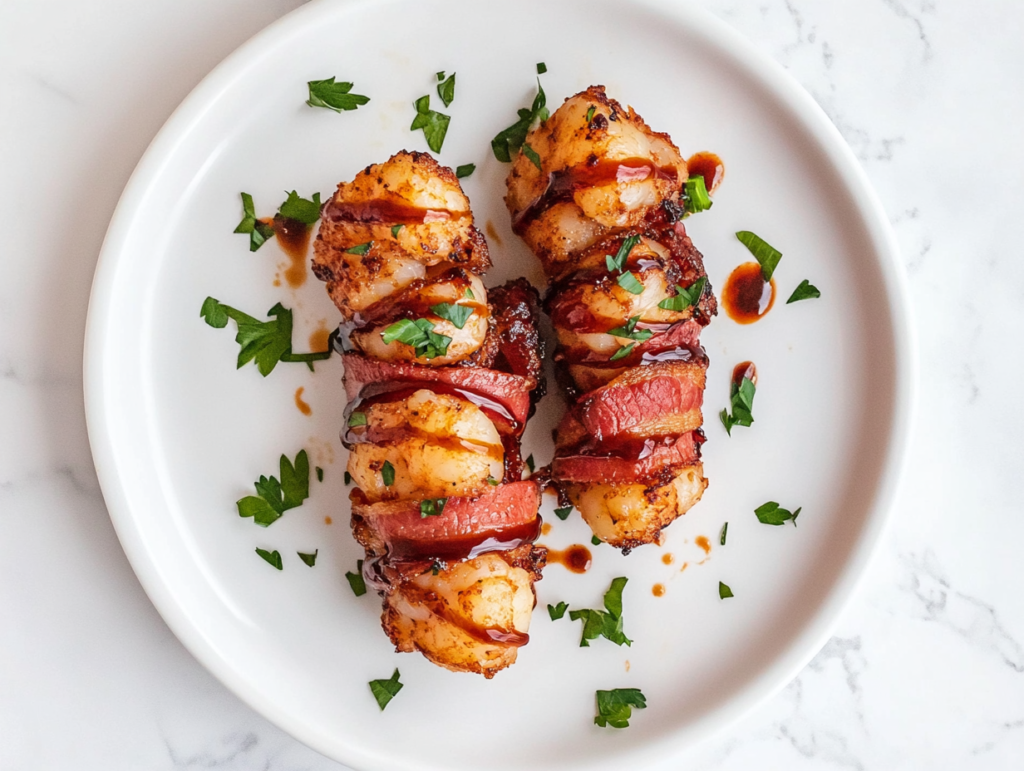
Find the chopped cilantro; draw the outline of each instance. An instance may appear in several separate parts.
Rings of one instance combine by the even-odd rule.
[[[320,217],[321,204],[320,193],[314,193],[312,199],[305,199],[301,197],[294,190],[287,193],[287,199],[279,208],[278,214],[285,218],[299,221],[307,225],[313,225]]]
[[[597,714],[594,719],[595,724],[602,727],[624,728],[629,726],[629,720],[632,716],[632,708],[643,709],[647,706],[645,697],[639,689],[633,688],[596,691],[597,707]]]
[[[552,621],[563,618],[569,605],[564,601],[554,605],[548,604],[547,607],[550,617]]]
[[[605,610],[586,609],[580,610],[571,610],[569,614],[571,620],[583,620],[583,628],[580,647],[589,647],[589,640],[596,639],[602,636],[609,640],[617,645],[625,644],[630,647],[632,641],[623,633],[622,610],[622,591],[628,579],[624,577],[617,577],[611,582],[611,586],[604,596],[604,602]]]
[[[285,511],[300,506],[309,495],[309,463],[306,451],[302,450],[297,454],[294,464],[283,454],[280,459],[280,481],[274,476],[267,477],[261,475],[254,485],[258,496],[247,496],[237,501],[236,506],[241,517],[252,517],[255,523],[263,527],[267,527],[281,517]]]
[[[755,509],[755,514],[760,522],[764,524],[779,526],[784,524],[785,522],[790,521],[796,526],[796,520],[802,509],[802,507],[797,508],[793,513],[781,507],[777,502],[769,501]]]
[[[307,82],[309,97],[306,104],[312,107],[322,107],[338,112],[354,110],[370,101],[369,97],[350,93],[354,83],[348,82],[337,82],[335,77],[323,80],[315,80]]]
[[[496,135],[491,142],[492,150],[495,156],[499,161],[510,163],[523,145],[532,126],[536,123],[546,121],[549,116],[549,112],[546,107],[546,96],[538,78],[538,91],[530,108],[522,108],[518,110],[519,119],[513,124]]]
[[[275,234],[272,226],[256,218],[252,196],[242,191],[241,196],[243,204],[243,218],[233,232],[237,234],[248,234],[250,238],[250,251],[255,252],[270,238]]]
[[[411,125],[410,130],[417,130],[422,129],[429,148],[435,152],[440,152],[450,123],[450,116],[429,109],[430,95],[425,95],[414,102],[417,113]]]
[[[395,341],[412,346],[415,350],[416,356],[430,359],[445,355],[452,338],[434,332],[434,324],[426,319],[418,319],[414,321],[407,319],[402,319],[387,327],[381,334],[384,344],[389,344]]]
[[[453,73],[445,80],[437,85],[437,92],[446,107],[450,106],[454,99],[455,91],[455,87],[456,73]]]

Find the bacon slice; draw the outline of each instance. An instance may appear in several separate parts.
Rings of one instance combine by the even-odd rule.
[[[611,484],[648,482],[675,469],[695,464],[700,460],[700,446],[704,439],[702,434],[695,431],[675,437],[651,438],[617,447],[599,444],[592,447],[579,448],[574,454],[559,455],[553,460],[551,470],[552,476],[562,482],[602,482]]]

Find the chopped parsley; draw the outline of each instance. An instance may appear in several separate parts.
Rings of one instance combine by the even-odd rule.
[[[588,110],[586,116],[586,122],[589,124],[592,120],[596,111],[596,107],[593,105],[591,105]]]
[[[476,168],[475,163],[471,163],[467,164],[461,165],[456,168],[456,177],[461,179],[472,175]]]
[[[645,341],[651,338],[653,334],[650,330],[644,329],[637,329],[636,326],[641,316],[637,315],[630,318],[625,325],[608,330],[608,334],[616,337],[625,338],[641,342]]]
[[[318,549],[312,553],[308,553],[296,552],[300,558],[307,566],[311,567],[315,566],[316,561],[318,554]]]
[[[627,271],[620,274],[617,280],[618,285],[630,293],[636,295],[642,294],[644,290],[644,286],[631,271]]]
[[[420,510],[421,518],[425,518],[429,516],[439,516],[442,514],[448,498],[438,498],[436,499],[425,499],[420,502]]]
[[[730,401],[731,401],[732,415],[725,408],[721,411],[720,418],[729,435],[731,436],[731,428],[737,425],[748,427],[754,422],[752,415],[752,404],[756,391],[756,387],[751,379],[745,376],[740,384],[732,383]]]
[[[402,319],[387,327],[381,334],[384,343],[389,344],[395,341],[414,347],[417,359],[421,357],[428,359],[439,357],[445,355],[452,338],[434,332],[434,324],[423,318],[415,320]]]
[[[606,265],[609,272],[617,272],[622,273],[632,250],[640,240],[640,236],[633,235],[626,238],[618,250],[615,256],[606,255]]]
[[[355,596],[359,597],[365,595],[367,590],[362,570],[363,566],[363,560],[357,560],[357,570],[354,572],[346,572],[345,576]]]
[[[531,454],[525,459],[525,463],[530,472],[533,473],[535,469],[535,463],[534,458],[532,454]]]
[[[471,307],[447,303],[441,303],[430,307],[431,312],[440,318],[449,321],[458,329],[463,329],[468,319],[474,312]]]
[[[352,482],[352,478],[350,472],[346,470],[344,473],[344,482],[345,486],[349,486]]]
[[[682,195],[683,206],[687,215],[689,214],[702,212],[711,208],[713,203],[705,186],[705,181],[702,175],[697,175],[688,178],[684,184]]]
[[[720,599],[732,598],[734,595],[730,587],[722,582],[720,580],[719,585],[719,595]]]
[[[492,150],[495,156],[499,161],[510,163],[523,145],[532,126],[536,123],[541,123],[547,120],[549,113],[546,107],[546,96],[538,78],[538,91],[530,108],[522,108],[518,110],[519,119],[510,126],[497,134],[491,141]]]
[[[537,75],[541,74],[545,74],[547,71],[547,65],[543,62],[539,62],[536,66]]]
[[[390,679],[378,679],[369,682],[369,686],[382,712],[402,688],[403,684],[399,681],[399,671],[397,667]]]
[[[323,482],[324,473],[321,467],[317,466],[315,469],[318,481],[319,482]]]
[[[782,525],[789,520],[796,526],[796,520],[803,507],[799,507],[793,512],[780,507],[777,502],[769,501],[755,509],[755,514],[760,522],[764,524],[778,526]]]
[[[591,539],[591,543],[596,546],[602,544],[602,543],[601,539],[597,536],[593,535]]]
[[[395,469],[389,460],[385,460],[381,469],[381,477],[384,485],[388,487],[392,486],[394,484],[395,476]]]
[[[538,170],[542,170],[542,163],[539,155],[529,144],[524,142],[521,149],[524,155],[535,165]]]
[[[242,191],[241,196],[243,204],[243,218],[233,232],[237,234],[248,234],[250,238],[250,251],[255,252],[270,238],[274,236],[274,228],[269,224],[256,219],[252,196]]]
[[[725,522],[721,530],[720,535],[720,545],[722,546],[726,545],[727,534],[728,526],[728,522]]]
[[[679,312],[683,311],[690,307],[696,307],[703,294],[707,281],[706,276],[701,276],[688,288],[684,288],[676,284],[677,295],[665,299],[658,303],[658,307],[663,310]]]
[[[769,282],[783,254],[751,231],[737,231],[736,236],[747,248],[761,266],[763,280]]]
[[[345,250],[346,253],[358,255],[362,256],[367,254],[373,246],[373,241],[367,242],[353,246]]]
[[[404,224],[398,224],[391,227],[391,233],[393,237],[397,238],[398,234],[405,226]]]
[[[269,551],[258,547],[254,550],[259,556],[269,564],[279,570],[283,570],[283,562],[279,551],[277,550]]]
[[[285,218],[295,220],[311,226],[320,218],[321,202],[320,193],[314,193],[311,200],[300,197],[295,190],[287,193],[287,199],[279,208],[278,214]]]
[[[604,596],[604,602],[605,610],[586,609],[580,610],[571,610],[569,614],[571,620],[583,620],[583,628],[580,647],[589,647],[589,640],[596,639],[602,636],[619,646],[623,644],[630,646],[632,642],[623,632],[622,609],[622,591],[628,580],[626,577],[617,577],[611,582],[611,586]]]
[[[632,342],[619,348],[609,359],[609,361],[616,361],[629,355],[634,350],[636,343]]]
[[[330,351],[296,354],[292,352],[291,341],[293,323],[292,312],[277,302],[267,313],[274,320],[260,321],[211,297],[207,297],[201,308],[200,315],[212,328],[225,328],[229,319],[235,320],[238,330],[235,340],[240,346],[236,367],[240,368],[253,359],[264,378],[271,373],[279,361],[306,363],[312,372],[314,361],[328,359],[331,355]]]
[[[556,508],[554,511],[555,514],[560,520],[565,521],[573,509],[573,506],[568,506],[564,507]]]
[[[595,724],[602,727],[624,728],[629,726],[629,720],[632,716],[632,708],[643,709],[647,706],[645,697],[639,689],[633,688],[596,691],[597,707],[597,714],[594,719]]]
[[[350,414],[347,423],[348,427],[359,427],[368,425],[368,420],[365,412],[355,411]]]
[[[569,605],[564,601],[554,605],[548,604],[547,607],[550,617],[552,621],[563,618]]]
[[[489,475],[487,479],[488,484],[489,484],[493,486],[498,486],[500,483],[500,481],[492,476]]]
[[[350,93],[354,84],[350,82],[337,82],[335,77],[323,80],[308,81],[309,100],[305,103],[312,107],[322,107],[338,112],[354,110],[370,101],[369,97]]]
[[[449,77],[438,84],[437,88],[437,92],[446,107],[450,106],[455,97],[455,89],[456,73],[452,73]]]
[[[261,476],[254,484],[258,496],[246,496],[236,502],[239,515],[244,518],[252,517],[256,525],[267,527],[281,517],[285,511],[300,506],[309,495],[309,463],[306,451],[302,450],[297,454],[294,464],[283,454],[280,459],[280,481],[274,476]]]
[[[803,300],[818,298],[821,296],[820,291],[805,278],[794,291],[787,301],[787,304]]]
[[[440,152],[450,123],[450,116],[438,112],[430,109],[430,96],[426,95],[416,100],[414,104],[417,112],[409,130],[417,130],[422,129],[428,146],[433,152]]]

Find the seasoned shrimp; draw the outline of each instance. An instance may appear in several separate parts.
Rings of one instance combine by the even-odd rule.
[[[433,498],[479,494],[491,488],[488,479],[500,480],[504,475],[504,455],[500,435],[491,420],[473,403],[461,397],[420,389],[403,399],[373,404],[362,412],[367,424],[348,431],[345,438],[351,449],[347,471],[369,501]],[[384,465],[390,463],[394,477],[389,485],[385,479]]]

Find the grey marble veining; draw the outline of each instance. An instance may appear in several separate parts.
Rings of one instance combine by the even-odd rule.
[[[700,748],[685,765],[703,771],[765,769],[1020,769],[1024,763],[1024,605],[1022,601],[1024,510],[1017,487],[1024,474],[1024,412],[1017,407],[1024,376],[1024,260],[1017,253],[1017,229],[1024,203],[1024,148],[1018,138],[1024,112],[1024,6],[1008,0],[841,0],[709,0],[703,4],[787,68],[827,112],[872,178],[899,240],[914,305],[921,369],[918,420],[893,527],[861,592],[828,643],[796,679],[728,733]],[[5,215],[0,313],[0,598],[0,770],[217,769],[340,770],[251,711],[200,667],[168,631],[133,576],[107,517],[88,451],[81,387],[82,335],[93,268],[111,212],[128,177],[155,131],[202,75],[246,38],[298,4],[299,0],[146,2],[103,0],[88,4],[17,0],[0,5],[0,209]]]

